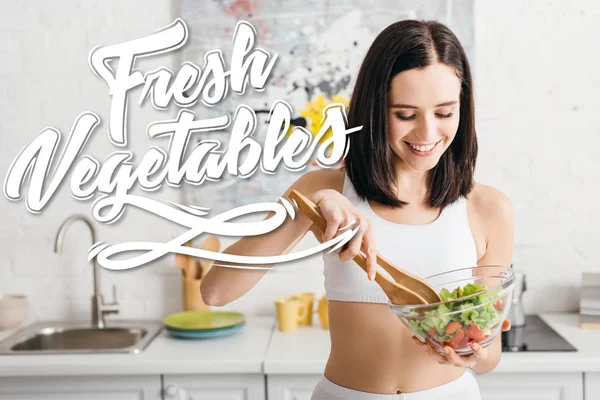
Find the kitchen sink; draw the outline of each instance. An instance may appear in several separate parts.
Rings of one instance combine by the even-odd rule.
[[[36,323],[17,331],[0,342],[0,354],[6,355],[31,354],[71,354],[94,353],[139,353],[144,350],[160,331],[163,326],[159,323],[120,321],[111,321],[103,328],[92,327],[90,323],[78,322],[67,323],[61,322],[54,323],[50,322]]]

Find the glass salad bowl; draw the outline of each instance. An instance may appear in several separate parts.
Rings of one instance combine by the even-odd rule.
[[[515,280],[515,275],[511,267],[493,265],[459,269],[430,276],[424,279],[431,287],[439,293],[442,301],[437,303],[414,305],[388,305],[421,342],[427,343],[440,354],[444,354],[444,346],[449,346],[459,355],[467,355],[472,353],[470,343],[474,341],[485,347],[492,343],[501,331],[502,322],[506,317],[510,307]]]

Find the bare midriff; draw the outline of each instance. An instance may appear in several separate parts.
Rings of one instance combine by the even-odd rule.
[[[455,380],[464,373],[465,368],[439,364],[435,359],[412,341],[412,333],[393,312],[387,304],[337,301],[328,301],[329,323],[331,339],[331,352],[324,373],[325,377],[333,383],[350,389],[372,393],[383,394],[409,393],[429,389]]]

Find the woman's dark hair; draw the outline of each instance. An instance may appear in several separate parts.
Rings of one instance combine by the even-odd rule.
[[[428,174],[428,204],[434,208],[443,208],[471,192],[478,149],[474,121],[474,105],[471,74],[466,54],[457,37],[444,24],[434,21],[403,20],[390,25],[379,34],[369,49],[361,66],[350,102],[348,113],[348,123],[350,127],[363,126],[362,130],[349,134],[349,149],[344,161],[346,172],[360,198],[376,201],[387,206],[398,207],[408,204],[400,199],[396,186],[396,173],[393,161],[394,155],[389,143],[388,134],[388,94],[392,79],[400,72],[416,68],[421,68],[438,62],[453,68],[461,82],[460,105],[460,120],[456,136],[437,164]]]

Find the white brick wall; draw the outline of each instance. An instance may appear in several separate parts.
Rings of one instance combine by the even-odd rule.
[[[596,49],[600,33],[600,4],[592,1],[510,1],[506,2],[476,1],[476,75],[478,127],[481,149],[476,178],[506,192],[513,201],[516,211],[516,233],[515,266],[525,270],[528,276],[529,292],[524,296],[527,311],[552,310],[578,310],[581,270],[599,270],[600,252],[596,242],[600,214],[593,201],[598,195],[598,175],[600,164],[594,159],[600,148],[600,127],[595,110],[600,106],[600,74]]]
[[[580,271],[598,269],[600,256],[595,226],[600,220],[596,200],[599,167],[593,157],[600,149],[600,125],[595,121],[599,104],[600,75],[595,51],[600,33],[600,4],[592,1],[476,1],[476,91],[478,130],[481,150],[476,178],[506,192],[514,203],[517,215],[515,265],[528,273],[529,289],[525,299],[528,311],[577,310]],[[95,110],[104,122],[85,150],[101,160],[115,150],[107,140],[105,130],[109,104],[108,88],[92,74],[87,63],[88,52],[93,46],[119,42],[146,34],[171,22],[175,14],[172,1],[106,1],[97,6],[71,0],[55,3],[15,1],[3,3],[0,15],[0,35],[4,42],[0,56],[3,89],[0,95],[0,170],[3,178],[16,153],[45,127],[51,124],[66,134],[80,111]],[[26,293],[33,304],[30,319],[88,318],[92,281],[90,266],[84,260],[91,241],[82,224],[73,225],[66,239],[63,255],[51,252],[55,235],[61,221],[75,211],[90,215],[90,204],[72,200],[64,184],[40,216],[27,213],[23,202],[15,203],[0,199],[0,291]],[[110,284],[117,284],[122,318],[159,318],[180,308],[180,276],[170,255],[149,266],[124,273],[102,272],[104,294],[110,298]],[[273,298],[299,289],[323,293],[321,261],[316,257],[280,271],[269,273],[250,293],[229,307],[248,312],[270,313]],[[131,209],[114,227],[96,224],[99,238],[109,243],[143,240],[165,241],[181,233],[180,227]],[[165,116],[148,107],[130,107],[130,147],[139,160],[150,144],[144,133],[147,124]],[[139,63],[145,71],[160,65],[171,66],[174,60],[163,58]],[[176,191],[166,189],[152,195],[164,201],[179,199]],[[300,244],[305,248],[316,243],[312,235]]]

